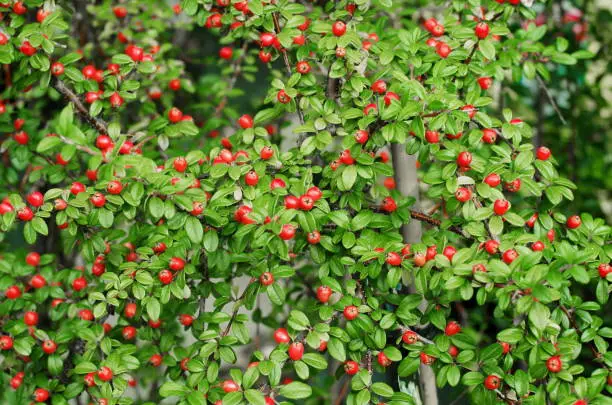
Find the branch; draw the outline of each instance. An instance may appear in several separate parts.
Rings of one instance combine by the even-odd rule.
[[[559,118],[563,124],[563,125],[567,125],[567,122],[564,117],[558,105],[550,92],[550,91],[543,80],[539,74],[536,74],[536,78],[540,86],[544,91],[548,98],[552,106]]]
[[[221,334],[220,336],[223,337],[227,336],[231,329],[233,322],[234,322],[239,310],[241,306],[239,304],[245,296],[252,281],[254,280],[251,280],[242,293],[239,298],[235,301],[237,305],[236,305],[231,317],[225,329]]]
[[[292,74],[292,70],[290,62],[285,48],[281,48],[281,52],[283,57],[284,64],[288,75],[291,76]],[[277,12],[272,14],[275,31],[276,35],[280,34],[281,30],[278,14]],[[304,124],[304,116],[299,105],[299,96],[297,96],[295,102],[296,100],[296,111],[302,125]],[[301,135],[299,139],[303,139]],[[301,140],[299,143],[301,144]]]
[[[241,49],[241,54],[232,64],[233,74],[228,84],[225,95],[217,107],[216,107],[214,116],[219,118],[228,100],[228,94],[234,87],[241,71],[240,67],[247,54],[248,43],[249,42],[245,41]]]
[[[415,219],[419,221],[428,223],[435,226],[440,227],[442,222],[442,221],[432,217],[422,212],[414,210],[409,210],[411,218]],[[465,234],[462,228],[454,225],[450,227],[449,226],[449,230],[465,238],[471,239],[471,237]]]
[[[88,110],[78,96],[70,89],[66,85],[63,81],[57,79],[53,85],[54,88],[73,104],[77,112],[81,117],[86,122],[100,133],[107,134],[107,123],[101,119],[94,117],[90,115]]]
[[[571,325],[576,332],[579,337],[581,337],[582,333],[575,319],[569,311],[564,305],[560,305],[559,307],[564,313],[567,317]],[[602,358],[602,355],[593,344],[592,341],[589,345],[589,346],[593,354],[594,358],[598,360]]]

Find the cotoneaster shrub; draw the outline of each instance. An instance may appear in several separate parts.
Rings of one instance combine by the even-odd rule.
[[[371,403],[432,405],[433,397],[406,389],[412,374],[433,370],[437,387],[456,387],[452,398],[475,404],[610,404],[612,358],[609,348],[610,228],[603,220],[571,210],[576,184],[558,175],[551,149],[532,146],[533,129],[507,109],[500,110],[491,93],[496,82],[538,78],[544,83],[555,64],[573,65],[594,55],[584,49],[568,50],[568,40],[547,37],[547,26],[531,22],[541,4],[526,0],[456,0],[442,3],[381,0],[323,2],[188,0],[174,6],[158,0],[75,2],[5,0],[1,3],[0,52],[4,82],[1,109],[0,253],[2,402],[13,404],[45,403],[158,404],[164,399],[179,404]],[[435,206],[429,213],[414,207],[415,197],[402,195],[395,187],[405,182],[405,172],[393,170],[392,160],[405,158],[404,152],[417,156],[424,198]],[[425,231],[419,243],[405,244],[401,228],[410,221],[420,221]],[[192,46],[207,30],[219,45],[214,52]],[[263,96],[240,89],[239,84],[256,79]],[[255,340],[249,321],[270,327]],[[261,314],[261,299],[274,305],[271,314]],[[271,352],[261,350],[262,340],[275,346]],[[251,280],[239,290],[237,278]]]

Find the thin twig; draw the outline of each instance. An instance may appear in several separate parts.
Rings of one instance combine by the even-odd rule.
[[[564,117],[559,107],[545,83],[539,74],[536,74],[536,78],[540,86],[544,91],[548,98],[553,108],[561,121],[564,125],[567,125],[567,122]]]
[[[108,132],[107,127],[107,123],[103,120],[93,116],[89,114],[89,112],[79,97],[70,89],[66,85],[63,81],[58,79],[54,82],[53,86],[55,89],[72,103],[80,117],[100,133],[107,134]]]
[[[291,76],[292,72],[291,64],[285,48],[281,48],[281,52],[283,59],[284,64],[288,75]],[[299,96],[296,96],[295,100],[296,104],[296,112],[302,125],[305,123],[303,113],[299,104]],[[280,34],[281,30],[278,13],[276,12],[272,14],[275,31],[277,35]],[[298,145],[301,145],[304,139],[303,133],[298,139]]]
[[[231,328],[234,321],[238,314],[238,312],[241,306],[241,302],[245,296],[251,283],[249,283],[245,288],[244,290],[240,296],[235,302],[235,309],[234,309],[231,317],[224,331],[222,332],[221,337],[223,337],[227,336]]]

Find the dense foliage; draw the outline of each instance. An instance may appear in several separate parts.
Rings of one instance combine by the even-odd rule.
[[[612,278],[610,228],[604,221],[571,207],[578,185],[559,174],[554,153],[540,142],[547,139],[502,104],[501,82],[533,81],[542,89],[540,103],[551,102],[553,119],[565,120],[546,83],[568,71],[582,71],[591,57],[582,12],[565,10],[563,27],[546,24],[537,14],[549,5],[528,0],[453,0],[435,5],[405,0],[315,2],[188,0],[172,6],[160,0],[100,1],[1,0],[0,51],[4,82],[0,105],[0,292],[0,365],[3,371],[2,403],[42,403],[155,404],[164,400],[181,404],[370,403],[433,405],[436,399],[408,384],[414,374],[426,386],[425,368],[433,370],[437,387],[450,387],[459,400],[475,404],[584,405],[610,404],[612,356],[608,340],[612,335],[608,302]],[[417,155],[423,201],[416,207],[417,194],[401,195],[407,172],[392,169],[406,155]],[[411,221],[421,221],[424,231],[420,242],[407,244],[402,228]],[[215,51],[193,48],[193,40],[206,31],[215,39]],[[240,90],[239,83],[256,80],[261,95]],[[270,327],[255,337],[251,323]],[[556,35],[571,25],[574,39]],[[262,301],[269,301],[273,310],[262,313]]]

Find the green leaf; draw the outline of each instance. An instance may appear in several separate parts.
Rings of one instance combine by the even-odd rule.
[[[481,40],[478,45],[480,50],[483,55],[486,58],[490,60],[494,60],[496,52],[495,51],[495,47],[492,41],[490,40]]]
[[[394,391],[393,391],[392,387],[387,384],[381,382],[377,382],[377,383],[372,384],[371,388],[374,393],[383,397],[389,397],[393,396]]]
[[[199,219],[193,216],[189,216],[186,221],[185,227],[187,234],[189,238],[192,242],[197,244],[201,242],[203,238],[204,234],[203,227]]]
[[[346,354],[344,345],[339,339],[331,337],[328,343],[327,349],[330,355],[335,359],[341,362],[346,361]]]
[[[162,397],[169,397],[173,396],[184,397],[191,390],[183,384],[173,381],[167,381],[160,387],[159,392]]]
[[[285,397],[289,399],[298,399],[307,398],[312,395],[312,390],[310,386],[306,384],[299,382],[295,381],[289,384],[281,386],[280,391],[280,395]]]
[[[146,309],[150,319],[154,320],[158,320],[159,318],[161,309],[159,301],[156,298],[152,297],[147,303]]]

